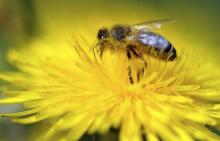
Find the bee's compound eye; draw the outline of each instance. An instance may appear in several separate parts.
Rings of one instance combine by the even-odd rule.
[[[109,37],[109,32],[107,28],[103,28],[99,30],[98,33],[97,37],[99,40]]]

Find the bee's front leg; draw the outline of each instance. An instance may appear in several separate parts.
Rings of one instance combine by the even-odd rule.
[[[96,61],[98,61],[96,60],[102,58],[102,56],[104,51],[105,45],[102,43],[98,43],[94,45],[92,49],[93,49],[93,55]]]
[[[96,45],[92,48],[93,52],[94,59],[97,61],[97,59],[96,55],[98,51],[98,44]]]

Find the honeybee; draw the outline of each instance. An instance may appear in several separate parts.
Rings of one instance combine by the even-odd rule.
[[[176,59],[177,55],[176,49],[174,47],[166,38],[159,34],[151,31],[150,29],[156,29],[161,27],[164,25],[173,21],[172,19],[164,19],[160,20],[148,21],[141,23],[132,25],[120,24],[115,25],[111,28],[109,29],[104,27],[99,30],[97,36],[98,40],[97,49],[99,53],[99,55],[101,58],[106,49],[110,49],[114,51],[126,51],[128,59],[131,60],[134,55],[136,58],[140,58],[144,62],[144,66],[140,68],[137,72],[137,82],[139,81],[141,77],[144,73],[144,69],[147,68],[147,62],[144,58],[143,56],[146,55],[154,57],[161,60],[168,61],[172,61]],[[132,74],[132,68],[129,64],[128,68],[128,74],[130,83],[133,84],[134,82]]]
[[[169,61],[173,61],[177,56],[176,50],[174,47],[166,38],[159,34],[151,31],[149,30],[152,29],[159,28],[163,26],[164,24],[169,23],[173,21],[172,19],[164,19],[160,20],[148,21],[142,23],[131,25],[123,25],[119,24],[115,25],[110,29],[106,28],[101,28],[98,32],[97,37],[99,42],[98,44],[100,55],[101,57],[106,48],[110,48],[114,50],[119,50],[123,49],[127,51],[127,55],[129,59],[130,58],[132,53],[136,56],[142,58],[142,54],[147,54],[151,56],[155,57],[159,59]]]

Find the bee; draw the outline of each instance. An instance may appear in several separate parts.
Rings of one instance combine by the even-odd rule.
[[[173,21],[172,19],[164,19],[160,20],[148,21],[141,23],[132,25],[120,24],[115,25],[110,28],[109,29],[104,27],[104,28],[99,29],[97,36],[98,40],[97,49],[99,51],[99,55],[101,58],[106,49],[109,49],[115,51],[126,51],[128,59],[131,60],[134,55],[136,58],[140,58],[144,63],[144,67],[140,70],[138,71],[137,76],[137,80],[138,82],[142,74],[144,73],[144,69],[147,68],[147,62],[144,58],[143,56],[146,55],[165,61],[173,61],[176,59],[177,55],[176,49],[174,47],[166,38],[159,34],[155,32],[151,31],[151,29],[156,29],[160,28],[164,25]],[[133,84],[134,82],[131,71],[132,71],[131,66],[128,66],[128,74],[130,82],[131,83]]]
[[[165,24],[174,21],[171,19],[164,19],[160,20],[148,21],[142,23],[131,25],[123,25],[119,24],[115,25],[110,29],[106,28],[101,28],[98,32],[97,36],[99,43],[98,43],[100,54],[101,57],[106,48],[110,48],[113,50],[121,50],[122,48],[126,50],[128,58],[130,58],[132,53],[136,56],[142,58],[143,54],[147,54],[162,60],[169,61],[174,61],[177,56],[176,50],[174,47],[166,38],[159,34],[151,31],[150,29],[160,28],[161,27]]]

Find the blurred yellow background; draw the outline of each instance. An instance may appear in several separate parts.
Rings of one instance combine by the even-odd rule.
[[[80,34],[86,38],[87,34],[93,36],[95,41],[97,31],[100,27],[113,25],[118,23],[133,24],[149,20],[161,19],[166,18],[174,18],[176,22],[166,26],[156,31],[168,38],[177,48],[180,47],[181,49],[188,48],[194,48],[202,51],[200,52],[201,57],[208,58],[212,61],[218,64],[220,60],[218,57],[220,50],[219,46],[220,42],[219,38],[220,34],[219,24],[220,24],[219,10],[220,0],[193,0],[189,1],[173,0],[64,0],[60,1],[48,0],[28,0],[16,1],[0,0],[0,69],[5,71],[12,68],[6,63],[6,50],[11,47],[17,47],[30,44],[35,38],[49,38],[54,42],[59,41],[55,39],[61,38],[64,39],[73,34]],[[0,120],[0,140],[21,141],[25,140],[28,135],[26,127],[15,125],[1,119]],[[0,105],[0,112],[5,111],[5,107]],[[14,110],[15,106],[11,109]]]

